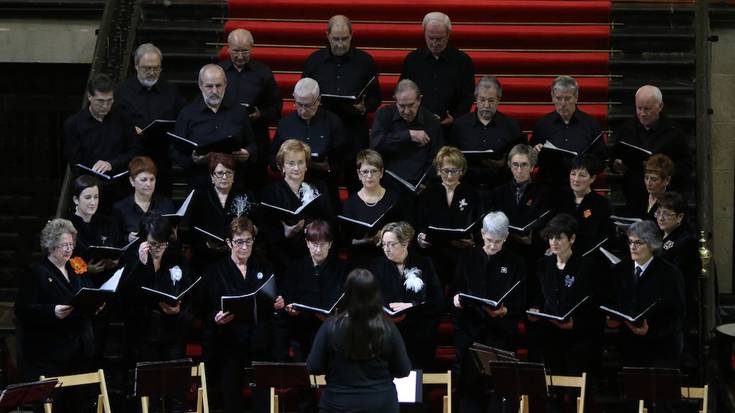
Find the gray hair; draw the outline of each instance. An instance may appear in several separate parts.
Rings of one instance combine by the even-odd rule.
[[[77,231],[73,225],[72,222],[66,219],[57,218],[47,222],[47,223],[42,230],[40,236],[40,246],[45,253],[52,251],[63,234],[71,234],[74,240],[76,241]]]
[[[343,15],[335,15],[330,18],[328,22],[327,31],[328,35],[335,27],[340,27],[345,26],[348,30],[351,35],[352,33],[352,27],[351,20],[347,17]]]
[[[416,93],[417,97],[421,96],[421,92],[419,87],[413,80],[409,79],[401,79],[397,84],[394,93],[394,97],[401,93],[403,93],[410,90]]]
[[[551,87],[551,93],[553,97],[554,91],[571,91],[575,97],[578,97],[578,84],[576,80],[572,77],[563,75],[558,77],[553,80]]]
[[[660,231],[656,224],[653,221],[644,220],[633,223],[627,231],[627,236],[635,236],[644,242],[655,252],[661,249],[662,245],[662,240],[660,235]]]
[[[635,96],[638,98],[639,94],[648,92],[654,99],[658,104],[663,103],[663,98],[661,90],[657,87],[652,85],[644,85],[639,88],[636,92]]]
[[[151,43],[143,43],[137,47],[134,53],[134,64],[137,66],[144,55],[149,54],[157,54],[162,64],[163,62],[163,56],[161,50]]]
[[[510,165],[511,160],[514,156],[519,155],[527,155],[531,168],[534,168],[536,165],[538,160],[538,156],[535,150],[530,146],[526,144],[517,144],[509,151],[508,156],[508,164]]]
[[[294,88],[293,95],[295,97],[310,97],[319,98],[320,94],[320,89],[317,81],[311,78],[306,77],[299,80],[296,84]]]
[[[224,77],[225,84],[226,82],[226,76],[223,68],[216,64],[211,63],[202,67],[199,72],[198,77],[198,84],[201,85],[202,83],[202,79],[206,71],[211,69],[221,73],[222,77]]]
[[[493,76],[483,76],[476,85],[474,94],[476,98],[480,89],[495,89],[498,98],[502,98],[502,88],[498,80]]]
[[[509,233],[509,218],[502,212],[499,211],[495,212],[490,212],[484,217],[482,231],[491,236],[498,239],[506,239]]]
[[[443,24],[446,28],[449,33],[451,30],[451,21],[449,17],[445,14],[441,12],[430,12],[425,15],[423,19],[422,26],[425,30],[429,23],[434,22],[438,22]]]

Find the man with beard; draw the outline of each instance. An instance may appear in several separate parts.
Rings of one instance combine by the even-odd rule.
[[[248,30],[242,29],[237,29],[230,32],[228,36],[228,47],[230,59],[219,63],[225,72],[228,86],[226,90],[225,99],[229,102],[239,105],[247,113],[252,126],[258,151],[262,155],[249,162],[246,173],[238,173],[238,176],[247,176],[246,185],[250,188],[259,190],[265,183],[267,172],[267,155],[270,145],[268,128],[279,120],[282,108],[282,101],[281,94],[271,70],[267,65],[251,58],[254,46],[254,38]]]
[[[502,96],[502,88],[498,80],[492,76],[485,76],[480,79],[475,88],[476,112],[467,114],[457,119],[451,132],[450,144],[460,149],[468,160],[468,170],[465,178],[467,182],[484,189],[492,189],[510,180],[510,173],[506,160],[508,151],[516,144],[523,143],[520,126],[518,122],[497,110]]]
[[[368,128],[367,115],[379,107],[381,100],[377,69],[372,56],[365,52],[351,46],[352,36],[352,27],[350,19],[342,15],[335,15],[329,19],[326,33],[329,46],[311,54],[306,61],[303,72],[303,77],[314,78],[318,83],[322,94],[357,97],[358,101],[322,98],[322,105],[337,115],[342,122],[346,136],[350,142],[346,142],[348,145],[342,166],[349,189],[356,189],[358,184],[355,166],[356,153],[368,147]]]
[[[161,78],[163,56],[160,50],[151,43],[144,43],[137,48],[134,54],[134,60],[136,75],[129,78],[119,84],[115,92],[116,100],[115,105],[128,115],[133,123],[136,132],[141,138],[143,153],[154,161],[158,169],[156,191],[166,196],[170,196],[172,187],[171,164],[168,154],[169,141],[165,135],[165,129],[152,127],[143,132],[144,128],[155,120],[167,120],[174,121],[184,104],[175,85]]]
[[[200,145],[216,145],[231,138],[232,143],[222,144],[218,151],[226,150],[231,153],[237,162],[243,163],[257,154],[252,128],[247,114],[237,105],[224,101],[227,80],[223,68],[214,64],[207,64],[199,72],[198,83],[202,96],[182,109],[177,119],[174,134]],[[180,139],[175,140],[180,141],[172,145],[169,152],[174,163],[184,168],[190,188],[204,188],[211,184],[208,170],[209,154],[193,149],[191,144],[182,144]]]

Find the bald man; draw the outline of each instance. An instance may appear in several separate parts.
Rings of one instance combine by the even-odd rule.
[[[240,106],[224,99],[228,83],[223,68],[214,64],[208,64],[201,68],[198,79],[198,85],[202,95],[182,109],[177,118],[174,134],[200,144],[212,143],[231,136],[235,142],[230,149],[232,155],[239,164],[244,164],[257,153],[253,132],[248,115]],[[209,153],[196,152],[190,145],[176,142],[169,152],[174,163],[184,168],[190,188],[207,189],[212,187],[208,169]]]
[[[259,153],[266,154],[269,149],[269,140],[268,129],[270,125],[275,125],[280,118],[282,107],[282,98],[271,69],[263,63],[251,58],[254,46],[254,37],[247,29],[235,29],[228,34],[229,59],[218,63],[225,71],[228,85],[225,97],[226,101],[238,104],[248,115],[252,124],[255,140]],[[246,171],[248,178],[245,182],[253,189],[258,189],[265,184],[267,157],[263,156],[255,159]]]
[[[615,154],[613,164],[615,170],[624,174],[623,188],[627,205],[638,205],[647,200],[643,177],[643,168],[642,163],[651,155],[658,153],[665,154],[674,162],[675,171],[671,187],[678,190],[685,190],[690,187],[693,161],[689,151],[689,141],[677,124],[666,116],[663,111],[664,105],[662,94],[658,87],[651,85],[644,85],[637,90],[635,97],[636,117],[627,121],[615,131]]]
[[[446,14],[438,12],[431,12],[424,17],[423,26],[426,46],[413,51],[407,55],[403,63],[401,79],[410,79],[414,81],[423,93],[422,106],[439,117],[446,133],[456,118],[469,112],[474,99],[474,78],[475,70],[472,60],[468,55],[449,44],[451,29],[451,21]]]
[[[352,46],[352,27],[349,17],[337,15],[330,18],[327,25],[326,35],[328,46],[311,54],[304,64],[303,77],[314,78],[318,83],[322,94],[333,95],[358,96],[371,79],[376,78],[357,101],[336,100],[325,97],[320,103],[339,117],[344,128],[345,134],[348,140],[342,169],[350,174],[347,178],[349,188],[356,190],[358,186],[354,165],[357,152],[368,147],[368,134],[369,128],[367,116],[379,107],[381,100],[377,68],[372,57],[367,53]]]

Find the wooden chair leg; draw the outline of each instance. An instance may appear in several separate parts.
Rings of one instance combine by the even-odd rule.
[[[148,396],[142,396],[141,399],[141,409],[142,413],[149,413],[149,400]]]

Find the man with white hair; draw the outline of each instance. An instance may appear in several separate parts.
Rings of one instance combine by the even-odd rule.
[[[248,113],[254,134],[258,152],[264,155],[249,163],[248,177],[247,182],[248,186],[256,189],[265,184],[267,159],[266,154],[270,149],[269,126],[277,123],[281,116],[282,104],[281,94],[271,69],[264,63],[251,58],[254,47],[254,38],[250,31],[243,29],[235,29],[228,34],[228,49],[230,58],[219,63],[224,70],[227,78],[226,100],[240,105],[242,109]]]
[[[161,51],[154,45],[150,43],[145,43],[138,46],[134,54],[135,74],[119,84],[115,92],[115,106],[119,107],[131,120],[138,135],[142,136],[141,141],[144,155],[149,156],[155,163],[158,169],[156,191],[170,197],[172,187],[171,162],[168,156],[169,141],[165,136],[165,129],[157,128],[151,128],[143,132],[144,128],[155,120],[175,120],[185,103],[175,85],[161,78],[163,57]]]
[[[643,177],[643,168],[642,164],[649,156],[659,153],[667,155],[674,163],[675,171],[671,186],[676,189],[686,189],[692,169],[692,160],[689,154],[689,142],[678,125],[664,114],[662,93],[658,87],[651,85],[644,85],[637,90],[635,97],[636,117],[628,120],[614,133],[615,141],[615,151],[613,165],[615,170],[624,174],[623,190],[628,204],[639,202],[646,194]]]
[[[231,154],[238,163],[244,163],[256,155],[257,149],[255,145],[252,127],[246,112],[236,105],[224,99],[227,81],[224,71],[220,66],[213,64],[207,64],[199,70],[198,85],[202,95],[182,109],[177,119],[174,134],[201,145],[212,143],[231,137],[234,141]],[[177,143],[171,146],[170,155],[174,163],[185,169],[188,182],[192,188],[207,188],[212,185],[208,170],[209,153],[199,153],[189,145]]]
[[[471,58],[463,52],[448,44],[451,31],[451,21],[446,14],[439,12],[429,12],[423,19],[423,27],[426,46],[415,50],[408,54],[403,63],[401,79],[412,79],[419,87],[423,91],[422,106],[439,117],[443,126],[447,127],[451,126],[455,118],[469,112],[473,101],[474,81],[475,69]]]

